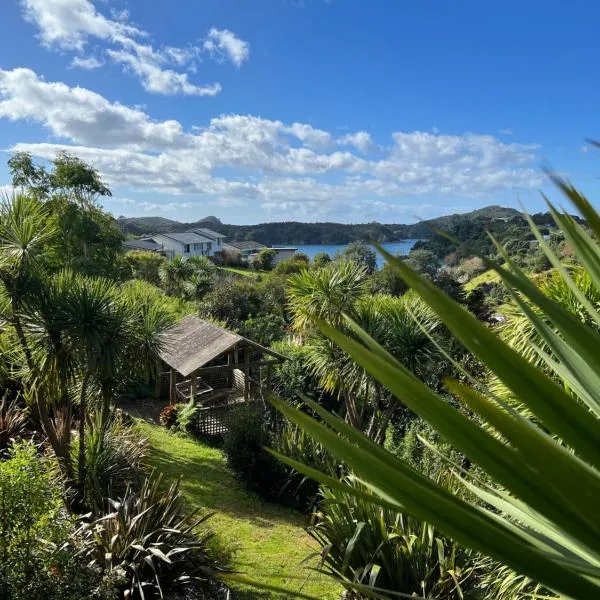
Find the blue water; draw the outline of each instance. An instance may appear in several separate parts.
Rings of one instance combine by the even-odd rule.
[[[298,251],[307,254],[311,260],[317,253],[326,252],[332,259],[338,253],[342,253],[348,244],[342,244],[338,245],[300,245],[296,246]],[[396,242],[382,243],[381,246],[387,251],[393,255],[403,255],[407,254],[418,240],[414,239],[403,240],[405,241]],[[377,254],[377,260],[378,268],[381,268],[384,262],[383,258],[376,250],[373,246],[369,245]]]

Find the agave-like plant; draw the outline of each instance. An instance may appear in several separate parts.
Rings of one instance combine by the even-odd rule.
[[[284,462],[334,489],[427,522],[457,542],[485,554],[565,598],[584,600],[600,597],[600,375],[600,333],[543,293],[505,254],[505,266],[482,256],[486,267],[495,270],[545,344],[535,348],[550,375],[534,365],[426,279],[379,248],[405,281],[428,303],[456,338],[490,370],[535,419],[529,419],[480,385],[447,381],[447,387],[479,419],[474,419],[428,387],[351,320],[347,323],[355,337],[351,337],[326,323],[318,322],[321,330],[376,379],[489,475],[495,486],[475,480],[455,466],[462,483],[481,500],[472,504],[411,468],[340,419],[308,400],[321,422],[276,399],[274,405],[350,467],[366,488],[355,488],[281,455]],[[552,179],[587,220],[590,232],[569,215],[560,212],[548,201],[552,216],[596,288],[600,288],[600,215],[578,191],[553,174]],[[600,313],[574,281],[530,218],[530,227],[549,260],[594,324],[600,324]]]
[[[144,480],[138,493],[129,488],[121,500],[109,500],[111,512],[96,521],[90,526],[83,525],[83,536],[90,541],[95,562],[105,571],[118,571],[126,573],[128,597],[155,597],[156,591],[162,599],[165,587],[186,584],[193,580],[206,582],[214,578],[215,566],[211,558],[208,544],[211,534],[205,528],[203,532],[198,529],[212,515],[206,514],[200,517],[186,511],[179,481],[174,482],[165,490],[161,475],[153,474]]]
[[[439,535],[431,525],[419,522],[398,512],[373,504],[365,499],[341,491],[325,488],[321,491],[323,496],[319,511],[312,517],[316,522],[309,532],[322,548],[323,570],[340,579],[352,593],[352,584],[359,584],[362,588],[356,598],[361,598],[378,588],[401,591],[408,595],[433,599],[456,600],[470,596],[476,586],[476,568],[472,552]],[[365,490],[351,476],[344,479],[350,487]]]

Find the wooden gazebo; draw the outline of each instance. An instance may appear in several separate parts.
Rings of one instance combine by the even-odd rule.
[[[272,366],[286,359],[283,355],[228,330],[194,316],[187,316],[169,330],[167,346],[161,354],[162,361],[169,370],[169,398],[171,403],[180,402],[187,402],[192,399],[201,406],[210,406],[231,402],[247,401],[258,393],[262,395],[270,391]]]

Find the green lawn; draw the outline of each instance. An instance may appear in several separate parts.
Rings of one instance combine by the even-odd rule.
[[[229,267],[218,267],[222,270],[227,271],[241,275],[247,277],[255,278],[257,274],[257,272],[253,270],[241,268]]]
[[[143,423],[141,427],[144,435],[149,438],[152,448],[150,459],[152,465],[169,477],[175,478],[181,475],[184,494],[191,506],[205,508],[216,513],[209,521],[210,526],[227,549],[234,550],[233,567],[246,575],[263,583],[302,591],[317,598],[332,600],[339,598],[339,588],[328,578],[311,570],[317,559],[301,564],[316,548],[312,540],[305,531],[306,518],[298,513],[273,504],[264,502],[256,496],[247,492],[230,472],[221,451],[198,442],[173,435],[163,428]],[[240,590],[233,597],[246,599],[255,598],[278,598],[291,597]]]
[[[465,290],[468,292],[472,290],[479,285],[486,283],[499,283],[501,280],[499,275],[495,271],[491,270],[487,270],[473,278],[464,285]]]

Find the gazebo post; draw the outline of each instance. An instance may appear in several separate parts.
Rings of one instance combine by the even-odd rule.
[[[245,356],[244,375],[245,373],[244,380],[244,398],[247,402],[249,398],[249,374],[250,356],[250,352],[249,348],[245,348]]]
[[[196,372],[191,373],[191,397],[190,399],[195,403],[197,392],[197,381]]]
[[[269,363],[266,367],[266,388],[267,394],[270,394],[271,388],[271,366]]]
[[[171,404],[176,403],[176,393],[177,373],[174,368],[170,368],[170,388],[169,399]]]

